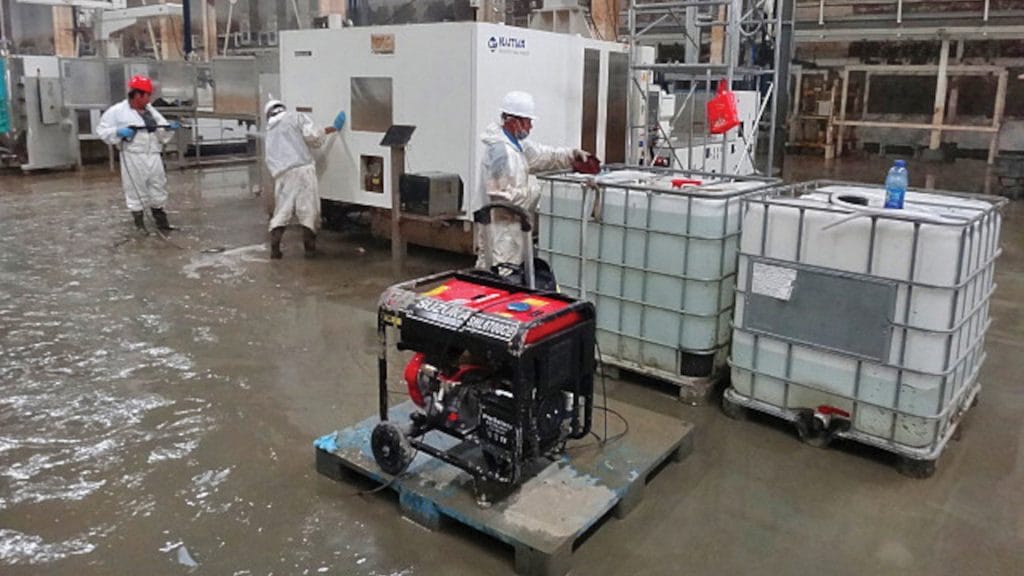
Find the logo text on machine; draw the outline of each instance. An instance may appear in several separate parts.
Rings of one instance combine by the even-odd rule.
[[[448,328],[454,328],[505,341],[511,340],[518,332],[520,326],[517,322],[464,307],[456,303],[424,298],[415,302],[412,306],[411,311],[413,315],[428,322]]]
[[[520,38],[512,36],[491,36],[486,43],[491,52],[514,53],[527,53],[527,43],[525,38]]]

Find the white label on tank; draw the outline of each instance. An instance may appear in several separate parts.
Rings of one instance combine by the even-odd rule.
[[[793,291],[793,286],[797,276],[796,269],[754,262],[752,276],[752,289],[753,293],[770,297],[789,302]]]

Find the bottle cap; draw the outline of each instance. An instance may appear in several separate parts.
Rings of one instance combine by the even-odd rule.
[[[894,165],[898,167],[906,167],[906,161],[901,159],[897,159],[899,160],[895,160]]]

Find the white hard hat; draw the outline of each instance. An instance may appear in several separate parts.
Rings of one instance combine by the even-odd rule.
[[[264,111],[265,116],[269,114],[274,108],[279,107],[285,107],[285,105],[282,101],[274,99],[270,99],[265,106]]]
[[[502,101],[500,109],[501,112],[509,115],[526,118],[533,120],[537,118],[535,112],[535,104],[533,96],[529,93],[521,91],[513,91],[506,94]]]

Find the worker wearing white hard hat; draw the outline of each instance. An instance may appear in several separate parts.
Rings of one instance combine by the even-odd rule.
[[[265,139],[265,162],[275,182],[275,197],[274,212],[269,225],[271,240],[271,259],[282,258],[281,243],[286,226],[296,219],[303,228],[303,242],[306,255],[313,256],[316,252],[316,236],[320,226],[320,202],[315,163],[310,147],[320,147],[327,136],[342,129],[346,119],[345,111],[339,112],[332,125],[324,128],[315,127],[312,119],[306,114],[289,111],[283,102],[271,99],[265,106],[264,110],[267,120]]]
[[[529,182],[529,173],[569,168],[574,160],[585,161],[591,154],[578,149],[547,146],[527,139],[537,118],[535,102],[531,94],[519,90],[505,94],[500,106],[501,124],[491,124],[481,136],[484,145],[480,182],[470,209],[475,210],[491,202],[509,202],[526,210],[532,214],[536,211],[540,193],[539,188]],[[488,230],[479,227],[475,237],[478,256],[477,267],[484,267],[485,258],[480,252],[483,246],[483,234],[491,234],[491,264],[510,264],[516,266],[522,264],[523,235],[518,225],[511,216],[496,210]]]

